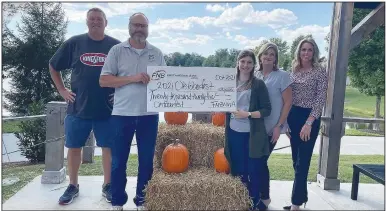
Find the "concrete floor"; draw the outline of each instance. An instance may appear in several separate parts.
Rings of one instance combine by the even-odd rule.
[[[3,210],[103,210],[110,209],[111,204],[107,203],[101,195],[102,176],[79,176],[80,191],[79,195],[72,204],[64,206],[59,205],[57,202],[60,196],[64,191],[68,184],[68,179],[61,184],[40,184],[41,176],[38,176],[21,190],[3,204]],[[379,184],[360,184],[359,189],[358,200],[354,201],[350,199],[351,187],[351,183],[342,183],[340,191],[324,191],[314,183],[308,183],[309,201],[306,206],[305,210],[384,210],[384,186]],[[292,181],[271,181],[271,194],[272,202],[268,210],[282,210],[282,207],[290,204],[290,197],[292,186]],[[136,208],[132,200],[135,194],[136,181],[136,177],[128,177],[126,190],[130,198],[124,208],[126,210],[135,210]]]

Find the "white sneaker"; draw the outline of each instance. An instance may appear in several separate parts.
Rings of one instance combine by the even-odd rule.
[[[123,206],[111,206],[113,207],[109,210],[123,210]]]

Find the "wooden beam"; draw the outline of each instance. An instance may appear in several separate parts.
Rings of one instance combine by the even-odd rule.
[[[340,147],[343,125],[343,113],[346,83],[349,50],[352,24],[353,10],[354,6],[353,3],[338,2],[334,4],[334,8],[331,29],[331,35],[329,51],[328,74],[329,79],[328,83],[327,100],[323,113],[323,114],[330,119],[322,122],[322,131],[321,142],[317,180],[319,186],[326,190],[340,190],[340,182],[338,178],[338,171]]]
[[[360,22],[351,30],[351,35],[350,50],[357,46],[362,40],[362,39],[366,37],[378,27],[383,24],[385,23],[385,3],[380,3],[379,6],[372,11]]]
[[[385,119],[377,118],[369,118],[353,117],[343,117],[343,122],[347,122],[364,123],[384,123],[385,121]],[[330,118],[325,116],[322,116],[321,119],[321,121],[330,121]]]
[[[368,118],[352,117],[344,117],[343,120],[343,122],[348,122],[365,123],[384,123],[385,121],[385,119],[377,118]]]

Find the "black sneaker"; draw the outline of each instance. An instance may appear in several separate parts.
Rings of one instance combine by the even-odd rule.
[[[109,183],[107,184],[102,186],[102,196],[105,197],[107,202],[110,203],[111,203],[112,198],[111,191],[111,184]]]
[[[71,203],[72,203],[73,199],[79,195],[79,183],[77,186],[70,184],[69,184],[63,195],[60,197],[59,202],[60,205],[67,205]]]
[[[143,206],[144,202],[144,199],[137,196],[136,195],[133,199],[134,204],[138,207],[136,208]]]

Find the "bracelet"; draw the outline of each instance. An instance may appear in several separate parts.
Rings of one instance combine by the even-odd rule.
[[[284,124],[277,124],[276,127],[279,127],[281,130],[284,126]]]
[[[314,121],[308,121],[307,119],[306,124],[307,125],[312,126],[313,122]]]

